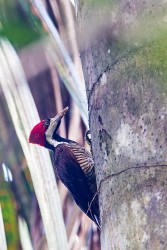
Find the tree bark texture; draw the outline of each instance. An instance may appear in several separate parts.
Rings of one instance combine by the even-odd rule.
[[[81,53],[89,106],[89,119],[92,138],[92,147],[100,196],[100,208],[102,225],[101,236],[102,250],[117,249],[167,249],[167,131],[167,11],[167,1],[145,0],[147,1],[121,0],[119,1],[80,1],[78,22]]]

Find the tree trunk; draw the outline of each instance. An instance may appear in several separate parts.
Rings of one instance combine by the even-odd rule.
[[[82,60],[86,84],[89,106],[89,119],[92,138],[92,149],[95,162],[97,179],[100,195],[100,207],[102,227],[101,232],[101,241],[102,249],[167,249],[167,171],[167,86],[167,16],[166,12],[167,2],[162,0],[158,1],[153,0],[139,1],[130,0],[110,1],[90,1],[80,1],[79,10],[79,34]]]

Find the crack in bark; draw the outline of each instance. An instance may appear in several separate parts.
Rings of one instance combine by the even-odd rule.
[[[90,90],[86,90],[89,92],[88,97],[88,107],[92,105],[90,105],[90,100],[93,95],[94,90],[95,92],[96,86],[98,86],[99,83],[101,78],[102,78],[103,74],[112,69],[112,68],[113,67],[108,65],[98,77],[96,81],[92,84],[92,88]]]
[[[97,192],[100,192],[100,189],[103,182],[109,179],[119,175],[128,171],[132,169],[143,169],[152,168],[163,167],[167,168],[167,165],[165,164],[158,164],[154,165],[147,166],[149,165],[147,165],[132,167],[127,168],[117,173],[109,175],[100,181],[99,187]]]
[[[165,164],[155,164],[157,165],[145,166],[147,165],[144,166],[140,165],[142,166],[130,167],[125,169],[117,173],[109,175],[100,181],[99,187],[98,188],[88,207],[87,213],[89,211],[91,211],[91,206],[93,202],[96,197],[100,192],[101,187],[103,182],[109,179],[119,175],[128,171],[132,169],[143,169],[141,168],[145,169],[150,168],[163,167],[167,168],[167,165]]]
[[[99,82],[103,75],[103,74],[112,69],[114,69],[114,66],[119,62],[122,60],[122,61],[126,59],[128,58],[126,57],[132,57],[133,55],[136,51],[140,51],[144,46],[142,46],[144,45],[140,46],[136,48],[130,49],[132,50],[127,50],[119,57],[114,60],[111,64],[112,65],[108,65],[100,74],[97,79],[92,85],[91,89],[89,91],[87,88],[87,94],[88,92],[87,96],[88,102],[88,109],[90,110],[89,112],[89,116],[90,118],[90,114],[92,110],[91,108],[91,110],[89,109],[90,103],[91,97],[92,97],[94,92],[96,88],[97,85],[98,87]]]
[[[92,88],[89,90],[88,103],[89,105],[90,103],[91,96],[92,96],[94,91],[96,87],[99,83],[101,78],[102,78],[103,74],[107,72],[108,71],[109,71],[114,68],[114,67],[121,59],[125,58],[125,55],[122,55],[122,56],[113,61],[113,62],[112,64],[107,66],[106,69],[104,69],[98,77],[96,81],[92,84]]]

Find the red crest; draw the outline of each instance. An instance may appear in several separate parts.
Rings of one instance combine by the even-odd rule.
[[[29,138],[29,142],[35,144],[37,144],[41,146],[44,146],[46,141],[45,134],[46,129],[47,131],[48,126],[44,125],[45,123],[45,122],[43,119],[41,122],[34,126],[34,127],[31,131]]]

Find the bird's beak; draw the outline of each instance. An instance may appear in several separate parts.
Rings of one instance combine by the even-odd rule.
[[[55,130],[55,133],[58,129],[60,125],[61,121],[61,120],[68,110],[70,108],[67,107],[64,109],[54,117],[52,118],[50,118],[50,125],[49,126],[52,131],[52,134]]]
[[[67,107],[61,111],[58,115],[62,118],[66,113],[68,111],[69,107]]]
[[[66,113],[68,111],[69,107],[67,107],[64,109],[54,117],[52,118],[51,119],[51,123],[57,122],[61,121],[61,120]]]

